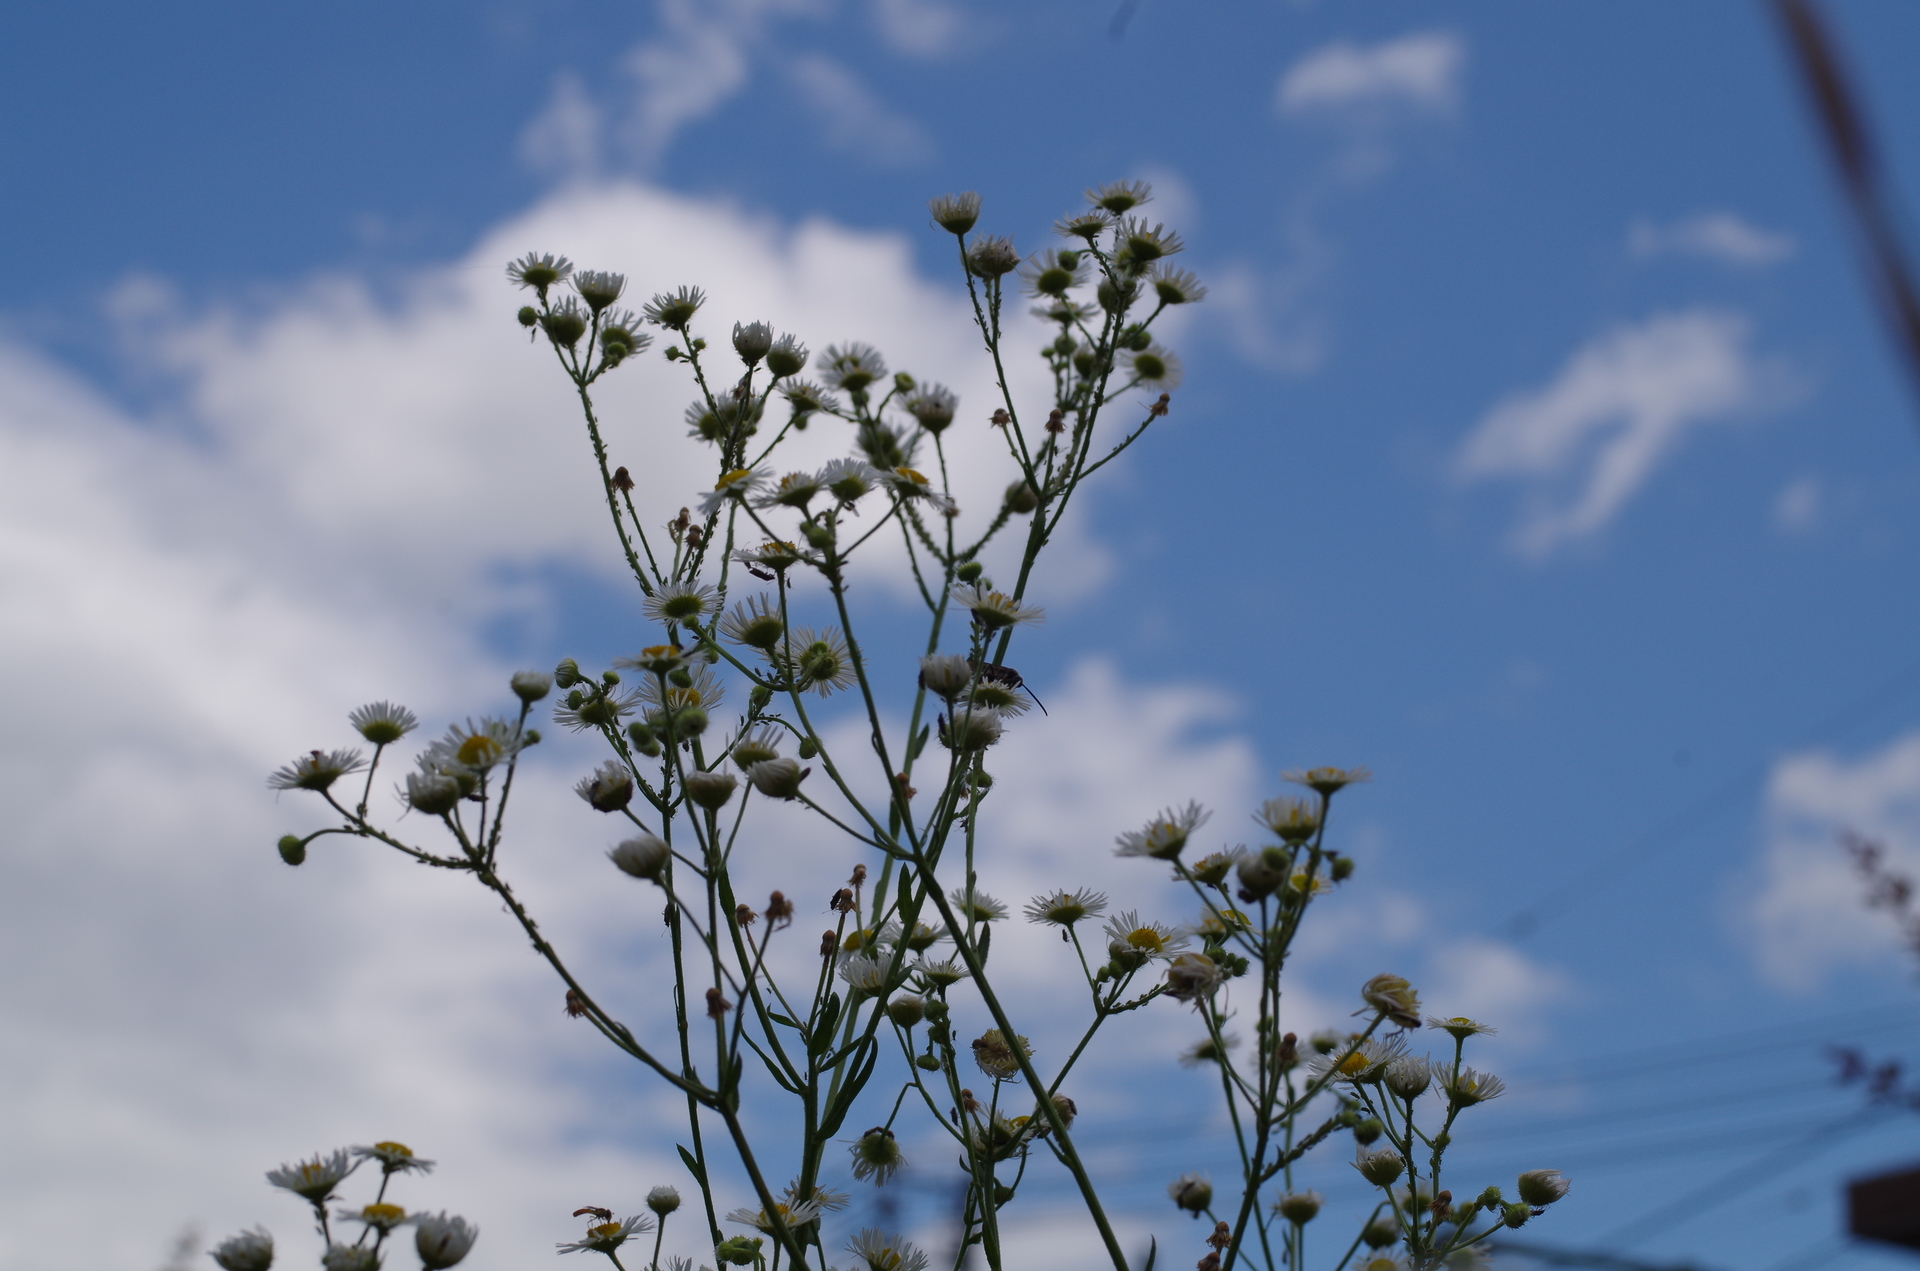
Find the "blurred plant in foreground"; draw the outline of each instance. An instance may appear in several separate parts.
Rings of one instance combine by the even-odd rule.
[[[1168,262],[1184,248],[1178,235],[1141,214],[1152,191],[1136,181],[1089,190],[1087,207],[1054,226],[1066,245],[1022,257],[1006,237],[976,235],[977,195],[933,199],[933,222],[951,237],[998,398],[965,424],[953,392],[889,367],[862,343],[809,348],[762,322],[734,324],[728,351],[697,334],[705,296],[693,286],[655,295],[636,313],[620,307],[626,279],[530,253],[507,271],[530,295],[517,320],[549,348],[576,394],[617,542],[658,636],[610,667],[515,674],[516,711],[458,723],[415,755],[399,803],[438,827],[438,842],[407,836],[371,810],[376,772],[419,721],[386,701],[355,710],[350,720],[374,752],[314,750],[273,775],[270,785],[313,792],[341,819],[314,834],[280,840],[289,865],[329,834],[379,841],[418,863],[466,874],[497,895],[565,985],[567,1010],[685,1096],[688,1120],[680,1156],[701,1199],[701,1255],[722,1266],[824,1267],[843,1251],[872,1271],[921,1271],[931,1259],[903,1238],[875,1229],[829,1235],[849,1197],[828,1184],[836,1169],[882,1187],[906,1164],[894,1126],[914,1107],[947,1136],[965,1182],[958,1247],[1003,1268],[1001,1217],[1036,1162],[1070,1175],[1114,1267],[1129,1268],[1094,1175],[1075,1146],[1069,1077],[1109,1020],[1145,1008],[1196,1019],[1205,1035],[1186,1060],[1217,1075],[1238,1148],[1231,1186],[1185,1174],[1168,1191],[1178,1210],[1212,1219],[1198,1267],[1303,1267],[1320,1197],[1294,1188],[1295,1163],[1340,1132],[1355,1139],[1354,1167],[1380,1197],[1358,1235],[1329,1241],[1328,1267],[1426,1268],[1466,1256],[1500,1227],[1517,1227],[1566,1193],[1556,1171],[1522,1173],[1512,1200],[1491,1186],[1457,1202],[1441,1180],[1457,1116],[1500,1093],[1500,1080],[1464,1065],[1473,1020],[1427,1020],[1453,1043],[1440,1061],[1410,1053],[1408,1039],[1423,1023],[1417,992],[1399,976],[1377,974],[1362,987],[1361,1029],[1299,1038],[1284,1027],[1282,971],[1308,908],[1355,868],[1326,838],[1333,800],[1366,772],[1320,767],[1289,776],[1303,794],[1269,800],[1254,817],[1264,842],[1201,852],[1192,842],[1211,814],[1191,802],[1117,835],[1117,856],[1162,863],[1186,920],[1109,912],[1105,894],[1079,881],[1026,903],[1023,917],[1061,933],[1061,973],[1083,983],[1085,1029],[1066,1056],[1037,1056],[990,968],[994,933],[1012,914],[979,883],[980,813],[999,788],[987,760],[1008,731],[1033,727],[1033,697],[1007,660],[1016,639],[1044,620],[1028,593],[1035,566],[1083,484],[1165,419],[1182,363],[1155,335],[1165,313],[1205,297],[1199,280]],[[644,1043],[547,940],[503,874],[506,811],[536,706],[555,692],[557,725],[601,738],[609,757],[576,785],[582,800],[627,824],[611,864],[663,895],[673,980],[655,999],[676,1024],[668,1053]],[[610,464],[594,387],[656,342],[693,380],[686,429],[710,454],[714,485],[671,517],[643,513],[633,472]],[[817,945],[795,934],[795,903],[759,880],[780,865],[748,812],[777,802],[798,806],[843,837],[856,856]],[[928,621],[911,649],[869,645],[849,585],[879,543],[896,539]],[[963,530],[948,463],[953,429],[997,437],[1009,481],[986,523]],[[1009,388],[1004,318],[1021,291],[1053,333],[1040,349],[1052,391],[1037,405]],[[589,1207],[587,1233],[561,1250],[620,1256],[630,1238],[654,1230],[652,1269],[678,1192],[663,1187],[647,1199],[662,1224]],[[850,451],[817,469],[785,467],[775,457],[811,425],[843,429]],[[391,1225],[366,1228],[340,1266],[376,1265]],[[1008,581],[987,578],[982,553],[1002,535],[1017,541]],[[222,1248],[223,1266],[255,1266],[243,1235]],[[310,1196],[329,1247],[322,1158]],[[856,1108],[873,1126],[834,1148]],[[744,690],[745,708],[721,724],[729,690]],[[863,744],[834,743],[850,716]]]

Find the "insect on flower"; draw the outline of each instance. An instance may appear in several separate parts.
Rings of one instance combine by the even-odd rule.
[[[993,663],[984,663],[970,658],[969,663],[977,679],[1001,686],[1011,691],[1025,691],[1041,709],[1044,715],[1048,713],[1044,705],[1030,687],[1026,685],[1020,672],[1010,667]]]
[[[572,1217],[579,1217],[585,1215],[591,1216],[601,1222],[612,1222],[612,1211],[604,1208],[588,1206],[580,1208],[573,1211]]]

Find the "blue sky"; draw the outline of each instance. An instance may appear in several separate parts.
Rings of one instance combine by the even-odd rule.
[[[1511,1020],[1490,1060],[1516,1087],[1471,1158],[1495,1175],[1566,1161],[1577,1190],[1537,1238],[1582,1247],[1851,1109],[1820,1054],[1833,1041],[1911,1054],[1916,985],[1890,923],[1861,911],[1832,834],[1853,825],[1920,868],[1920,613],[1909,581],[1920,544],[1920,415],[1872,313],[1826,171],[1765,10],[1751,3],[1141,3],[1116,38],[1113,4],[955,0],[731,0],[727,3],[47,7],[15,17],[0,63],[0,205],[17,247],[0,283],[7,681],[37,733],[6,743],[22,880],[8,899],[12,1089],[9,1138],[45,1149],[8,1170],[0,1268],[96,1265],[58,1234],[70,1218],[125,1202],[118,1257],[157,1263],[183,1224],[293,1223],[257,1185],[257,1169],[358,1129],[371,1107],[468,1152],[485,1268],[538,1256],[549,1216],[585,1202],[530,1194],[547,1178],[659,1180],[671,1149],[646,1131],[646,1095],[569,1034],[499,915],[371,861],[286,872],[263,846],[304,812],[264,799],[257,778],[361,700],[403,694],[436,719],[491,707],[499,668],[623,650],[637,621],[592,521],[567,502],[580,473],[562,398],[512,340],[496,258],[534,246],[634,274],[640,291],[694,281],[805,323],[811,341],[899,339],[898,361],[966,388],[971,346],[952,339],[949,241],[924,224],[928,195],[979,188],[991,227],[1033,250],[1091,182],[1148,178],[1214,293],[1178,334],[1188,373],[1165,429],[1090,502],[1020,667],[1047,700],[1079,794],[1039,810],[1104,881],[1108,780],[1151,806],[1201,796],[1228,822],[1300,764],[1368,763],[1379,776],[1347,805],[1360,874],[1301,970],[1308,994],[1330,1004],[1388,965]],[[1883,1259],[1828,1249],[1838,1179],[1906,1159],[1909,1126],[1892,1118],[1632,1246],[1646,1256],[1761,1267],[1799,1254],[1862,1267]],[[1832,5],[1900,186],[1920,190],[1915,10],[1889,0]],[[587,894],[602,831],[563,796],[585,754],[560,750],[540,812],[583,860],[553,867],[552,900],[615,974],[619,921]],[[1196,1085],[1162,1154],[1111,1149],[1121,1188],[1151,1210],[1172,1173],[1224,1167]],[[635,450],[679,409],[646,381],[619,400]],[[256,956],[288,931],[346,956]],[[316,1075],[290,1100],[266,1076],[311,1062]],[[458,973],[421,950],[467,949]]]

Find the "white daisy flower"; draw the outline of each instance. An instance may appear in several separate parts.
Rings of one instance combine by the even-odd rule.
[[[1137,911],[1130,910],[1119,914],[1105,923],[1104,932],[1109,938],[1109,951],[1117,955],[1143,955],[1149,958],[1169,957],[1185,949],[1188,942],[1186,934],[1178,929],[1140,919]]]
[[[702,516],[711,516],[728,503],[745,501],[757,491],[767,477],[763,469],[736,469],[723,474],[712,490],[700,496],[699,509]]]
[[[1141,830],[1125,832],[1117,837],[1116,855],[1127,857],[1142,856],[1165,860],[1177,859],[1193,832],[1208,820],[1211,814],[1196,802],[1190,802],[1185,808],[1166,807]]]
[[[223,1271],[269,1271],[273,1260],[274,1248],[272,1236],[261,1227],[247,1231],[243,1231],[221,1243],[210,1251],[210,1256]]]
[[[266,1176],[270,1184],[290,1191],[316,1205],[331,1199],[333,1188],[354,1170],[360,1162],[350,1159],[347,1149],[339,1149],[329,1154],[316,1156],[310,1160],[269,1171]]]
[[[643,610],[649,619],[666,624],[683,624],[706,615],[714,608],[716,595],[712,587],[692,582],[682,582],[665,585],[643,600]]]
[[[930,1264],[929,1256],[902,1237],[886,1235],[875,1227],[863,1230],[848,1243],[847,1250],[863,1260],[869,1271],[926,1271]]]
[[[324,751],[316,749],[271,774],[267,783],[273,789],[302,789],[323,792],[342,776],[365,768],[366,764],[358,750],[343,749]]]
[[[653,1220],[645,1215],[635,1215],[618,1222],[599,1223],[589,1227],[580,1241],[558,1244],[557,1248],[560,1253],[587,1251],[610,1253],[634,1235],[652,1232],[654,1225]]]
[[[387,701],[381,701],[362,706],[350,713],[348,722],[368,741],[376,745],[391,744],[415,729],[419,722],[416,716],[406,708]]]
[[[1001,592],[989,590],[978,583],[970,584],[955,584],[949,595],[955,603],[971,612],[977,624],[989,630],[994,630],[1018,624],[1037,624],[1044,621],[1044,611],[1036,607],[1025,606],[1011,596]]]

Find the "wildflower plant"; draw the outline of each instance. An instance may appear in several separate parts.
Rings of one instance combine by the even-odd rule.
[[[324,1271],[378,1271],[391,1244],[404,1241],[410,1228],[415,1252],[426,1271],[443,1271],[464,1261],[478,1237],[479,1228],[458,1216],[409,1211],[388,1199],[389,1188],[397,1175],[430,1173],[435,1162],[418,1157],[405,1144],[385,1140],[372,1145],[339,1149],[267,1172],[267,1182],[303,1200],[310,1207],[321,1246],[320,1264]],[[237,1233],[209,1252],[214,1263],[225,1271],[268,1271],[275,1259],[275,1240],[263,1227]],[[329,1205],[341,1200],[337,1188],[364,1165],[379,1169],[379,1182],[371,1201],[362,1205],[345,1204],[329,1211]],[[364,712],[355,712],[356,726]]]
[[[1453,1054],[1435,1063],[1406,1051],[1423,1017],[1412,985],[1383,973],[1362,988],[1359,1031],[1301,1042],[1284,1027],[1282,972],[1309,907],[1354,871],[1326,837],[1334,796],[1365,773],[1323,767],[1293,776],[1305,795],[1271,799],[1254,818],[1270,842],[1207,852],[1196,843],[1211,814],[1196,803],[1169,807],[1143,827],[1117,827],[1116,869],[1163,868],[1192,923],[1109,911],[1105,893],[1078,885],[1010,904],[981,885],[981,811],[998,789],[988,758],[1007,734],[1044,721],[1008,656],[1046,617],[1030,590],[1036,564],[1086,483],[1163,421],[1183,368],[1156,332],[1169,309],[1205,298],[1198,278],[1169,264],[1182,239],[1141,214],[1151,188],[1128,181],[1088,191],[1088,207],[1056,223],[1063,243],[1023,258],[1006,236],[976,234],[978,195],[933,199],[934,225],[950,236],[997,393],[985,410],[901,370],[867,344],[809,345],[764,323],[739,323],[719,348],[702,333],[703,291],[684,285],[625,311],[626,278],[532,253],[507,270],[530,300],[517,315],[573,388],[617,545],[653,630],[613,666],[514,675],[513,710],[459,723],[418,751],[395,792],[407,823],[374,812],[375,782],[417,718],[383,701],[350,717],[373,752],[315,750],[273,774],[270,785],[319,797],[339,819],[279,845],[291,865],[327,835],[378,841],[417,863],[469,876],[495,894],[565,986],[567,1010],[684,1096],[689,1117],[680,1156],[700,1197],[701,1244],[719,1266],[827,1267],[847,1253],[871,1271],[920,1271],[930,1256],[893,1233],[831,1230],[848,1198],[827,1185],[844,1170],[860,1185],[884,1186],[908,1164],[897,1124],[917,1111],[946,1138],[965,1184],[958,1249],[1003,1269],[1001,1217],[1034,1167],[1066,1172],[1117,1271],[1131,1266],[1074,1134],[1073,1072],[1105,1025],[1142,1008],[1197,1020],[1203,1035],[1180,1062],[1217,1077],[1238,1148],[1231,1178],[1184,1173],[1168,1191],[1178,1210],[1212,1219],[1201,1269],[1304,1267],[1319,1197],[1296,1186],[1297,1163],[1344,1130],[1358,1141],[1355,1167],[1381,1198],[1357,1237],[1331,1242],[1324,1265],[1341,1269],[1396,1244],[1407,1267],[1429,1267],[1527,1219],[1566,1190],[1551,1170],[1522,1177],[1517,1201],[1490,1187],[1457,1204],[1441,1183],[1459,1113],[1500,1093],[1498,1080],[1463,1065],[1472,1021],[1443,1021]],[[606,755],[574,788],[591,807],[623,823],[611,865],[663,896],[673,984],[655,999],[676,1025],[664,1051],[620,1019],[547,938],[508,879],[507,815],[521,756],[541,739],[533,715],[551,697],[555,725],[600,739]],[[686,443],[706,448],[714,481],[668,518],[644,510],[631,470],[611,463],[596,395],[600,380],[655,345],[692,380]],[[1086,992],[1084,1030],[1065,1056],[1038,1052],[991,965],[995,931],[1018,914],[1062,935],[1062,971]],[[756,846],[759,807],[789,803],[842,837],[856,855],[817,950],[792,928],[796,906],[765,877],[779,856]],[[927,620],[915,677],[895,674],[908,657],[866,643],[850,582],[887,540],[898,540]],[[1004,451],[1005,493],[983,523],[960,516],[950,478],[949,439],[977,429]],[[562,1248],[640,1264],[627,1242],[653,1230],[652,1271],[676,1190],[649,1195],[652,1217],[593,1210],[586,1235]],[[1053,334],[1039,349],[1050,389],[1036,402],[1010,388],[1007,315],[1023,291]],[[817,470],[790,470],[783,458],[797,433],[837,428],[848,452]],[[331,1157],[301,1188],[326,1231]],[[989,579],[983,553],[1005,538],[1010,572]],[[828,724],[855,717],[865,743],[843,748]],[[888,722],[904,697],[905,728]]]

